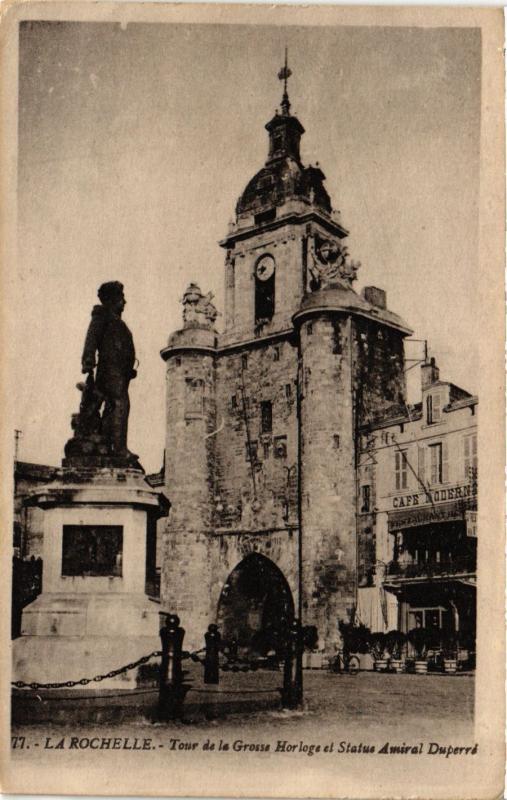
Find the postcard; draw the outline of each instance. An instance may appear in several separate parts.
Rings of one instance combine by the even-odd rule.
[[[13,2],[2,7],[2,425],[5,604],[2,682],[4,694],[1,788],[10,793],[213,797],[494,798],[502,795],[504,775],[504,227],[503,17],[501,9],[49,2]]]

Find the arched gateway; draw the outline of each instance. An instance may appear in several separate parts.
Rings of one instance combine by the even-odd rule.
[[[271,560],[260,554],[254,553],[245,557],[230,574],[222,590],[218,605],[218,623],[224,639],[229,642],[235,639],[240,650],[248,650],[264,655],[271,650],[277,650],[280,645],[283,632],[294,617],[294,604],[290,588],[282,572]]]

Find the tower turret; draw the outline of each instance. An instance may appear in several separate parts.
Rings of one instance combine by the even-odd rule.
[[[178,613],[184,622],[187,633],[186,644],[191,647],[201,646],[202,634],[209,622],[209,593],[196,591],[196,587],[206,587],[210,580],[207,537],[210,533],[212,522],[213,494],[214,437],[210,435],[216,427],[215,390],[215,370],[217,335],[213,325],[217,315],[211,294],[204,296],[197,284],[190,284],[182,298],[184,327],[172,334],[161,354],[166,363],[166,421],[165,482],[174,494],[172,513],[165,528],[163,543],[163,563],[161,581],[161,604],[164,611]]]

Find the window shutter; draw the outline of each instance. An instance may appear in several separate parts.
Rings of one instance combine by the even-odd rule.
[[[436,394],[433,396],[432,411],[432,422],[436,422],[440,421],[441,417],[441,398],[440,394]]]
[[[426,399],[426,408],[427,424],[432,424],[433,420],[432,405],[432,396],[428,395]]]
[[[449,479],[448,460],[448,442],[444,439],[441,446],[442,460],[442,482],[447,483]]]
[[[424,446],[418,446],[418,476],[420,481],[425,485],[425,450]]]
[[[470,438],[468,435],[463,438],[464,448],[464,476],[465,480],[469,480],[469,468],[471,464],[470,453]]]

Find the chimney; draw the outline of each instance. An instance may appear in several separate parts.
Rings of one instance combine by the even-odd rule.
[[[421,386],[423,391],[429,388],[439,380],[439,369],[436,364],[435,360],[436,359],[432,357],[429,362],[423,363],[421,367]]]
[[[382,309],[386,309],[386,292],[378,287],[372,286],[367,286],[363,288],[363,296],[366,301],[372,305],[378,308]]]

